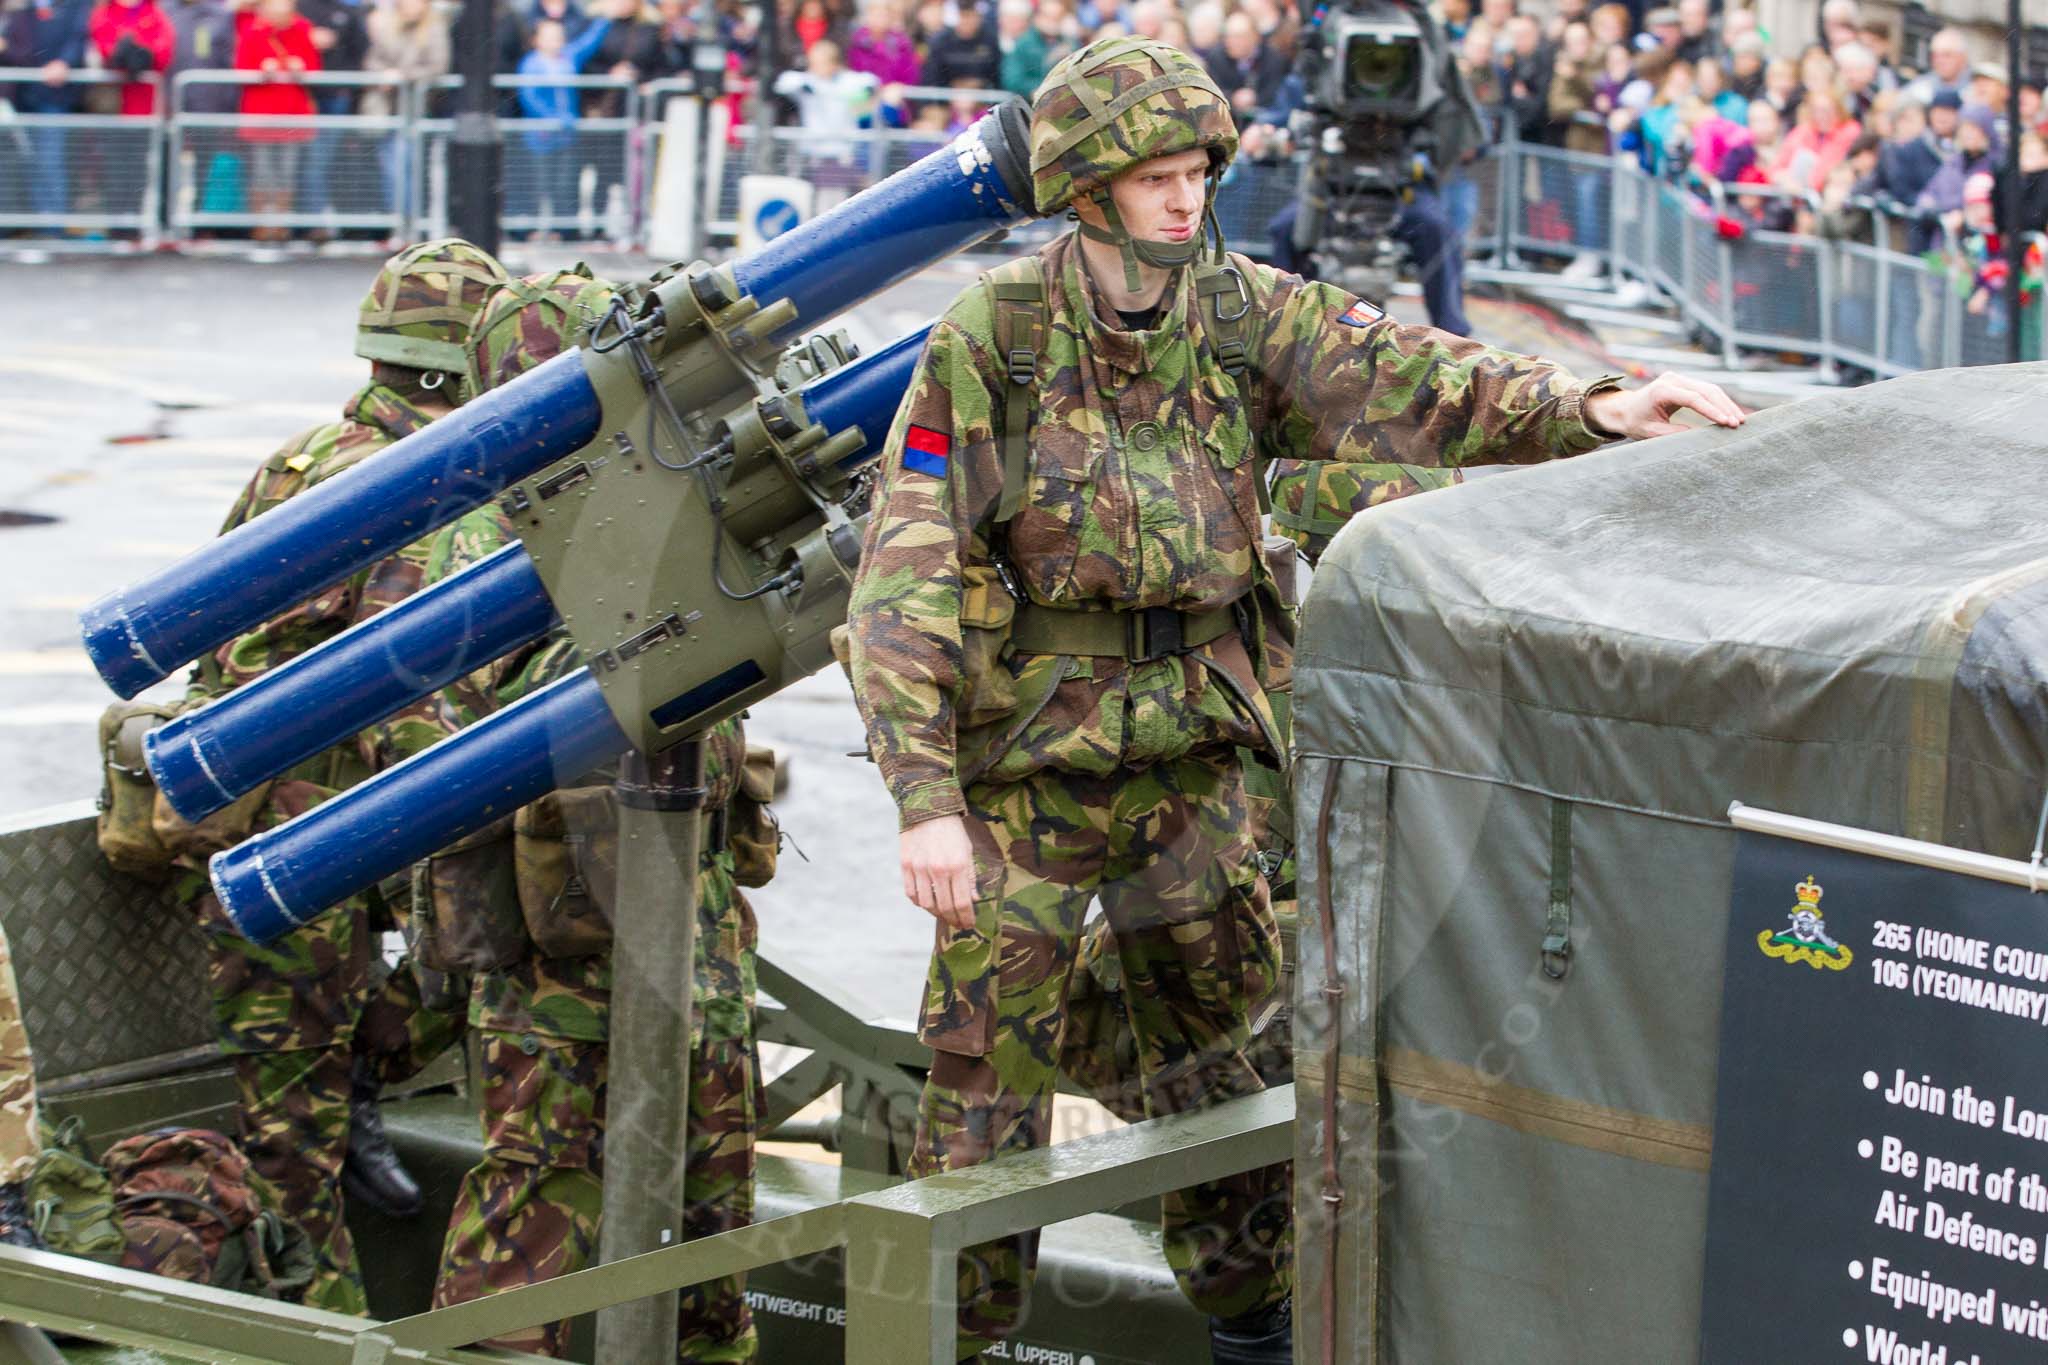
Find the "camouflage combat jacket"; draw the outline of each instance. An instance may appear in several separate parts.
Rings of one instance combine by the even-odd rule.
[[[469,1019],[473,1028],[492,1032],[585,1042],[607,1041],[611,974],[610,954],[566,958],[530,957],[499,970],[474,974]],[[560,631],[492,663],[382,723],[368,734],[378,751],[399,760],[566,675],[582,664],[579,649]],[[692,1041],[746,1037],[750,1029],[749,1006],[755,987],[752,952],[757,934],[751,908],[730,879],[730,855],[720,853],[698,882],[702,906],[694,954]],[[425,582],[437,582],[518,540],[507,519],[493,503],[454,522],[433,538],[425,559]],[[714,811],[728,806],[736,792],[746,747],[742,723],[737,717],[715,725],[705,738],[705,810]],[[579,784],[610,779],[594,773]]]
[[[413,593],[421,583],[427,543],[421,542],[385,559],[223,645],[196,663],[187,692],[192,701],[214,699],[303,653]],[[421,405],[374,381],[357,392],[343,408],[342,420],[305,431],[270,457],[241,493],[220,530],[223,535],[449,413],[448,405]],[[339,791],[368,778],[380,764],[362,743],[350,742],[316,755],[279,776],[254,824],[258,830],[280,824]]]
[[[1449,466],[1472,462],[1533,462],[1593,449],[1604,441],[1583,422],[1584,386],[1558,367],[1423,327],[1401,326],[1350,294],[1232,256],[1253,297],[1240,329],[1250,366],[1233,380],[1214,356],[1185,270],[1150,331],[1111,327],[1071,232],[1037,253],[1047,323],[1033,374],[1028,482],[1022,506],[1003,533],[1020,588],[1031,603],[1057,608],[1213,610],[1243,599],[1259,572],[1258,458]],[[1184,654],[1133,665],[1115,657],[1048,658],[1003,647],[1007,597],[992,570],[1007,374],[989,289],[966,289],[933,330],[892,429],[849,612],[851,672],[871,747],[905,825],[962,811],[961,777],[1007,782],[1041,767],[1096,774],[1167,760],[1214,742],[1269,750],[1270,718],[1247,715],[1232,690],[1264,709],[1263,687],[1281,685],[1291,660],[1241,631]]]

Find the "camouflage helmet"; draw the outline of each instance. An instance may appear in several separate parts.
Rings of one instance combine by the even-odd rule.
[[[1208,150],[1218,173],[1234,157],[1239,143],[1231,105],[1202,64],[1182,50],[1157,40],[1125,35],[1091,43],[1054,65],[1033,97],[1030,125],[1030,161],[1037,212],[1052,215],[1079,199],[1093,197],[1124,172],[1146,160],[1196,149]]]
[[[360,307],[355,353],[362,358],[423,370],[459,374],[463,371],[463,345],[472,320],[490,290],[509,279],[501,264],[493,256],[461,238],[443,238],[410,246],[387,260]]]
[[[492,291],[477,312],[466,343],[464,373],[469,397],[498,387],[580,343],[609,308],[618,291],[616,286],[595,276],[581,263],[568,269],[538,273],[505,282]]]

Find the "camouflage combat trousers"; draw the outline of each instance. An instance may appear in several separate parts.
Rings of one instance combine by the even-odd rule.
[[[922,1098],[911,1175],[916,1178],[1044,1145],[1067,1022],[1066,1002],[1087,906],[1099,896],[1116,946],[1144,1116],[1181,1112],[1265,1088],[1248,1056],[1250,1003],[1270,997],[1280,968],[1278,938],[1248,838],[1241,773],[1227,749],[1104,777],[1042,771],[1014,784],[970,787],[966,794],[981,891],[974,931],[941,930],[927,991],[921,1036],[936,1050]],[[1276,1165],[1170,1194],[1162,1204],[1167,1260],[1184,1294],[1203,1312],[1231,1318],[1276,1304],[1290,1292],[1292,1274],[1288,1166]],[[960,1260],[961,1359],[1008,1333],[1020,1320],[1038,1238],[1031,1234],[969,1249]]]
[[[259,947],[235,932],[209,891],[201,898],[200,919],[207,936],[217,1023],[237,1076],[239,1140],[253,1167],[278,1187],[286,1215],[301,1224],[316,1250],[316,1271],[303,1302],[342,1313],[367,1314],[367,1298],[345,1217],[340,1175],[347,1148],[352,1069],[358,1055],[387,1086],[412,1077],[459,1038],[463,1014],[423,1009],[416,977],[404,963],[373,987],[367,910],[355,900],[267,947]]]
[[[453,1211],[433,1300],[436,1308],[572,1273],[595,1263],[602,1210],[602,1135],[605,1111],[607,1050],[605,1044],[489,1032],[482,1034],[483,1105],[486,1115],[484,1160],[465,1177]],[[684,1237],[688,1240],[747,1226],[752,1216],[757,1093],[754,1051],[749,1038],[717,1038],[695,1045],[687,1074],[692,1087],[686,1145]],[[692,1362],[753,1362],[759,1347],[740,1274],[686,1288],[680,1294],[679,1359]],[[558,1322],[493,1339],[489,1345],[560,1357],[566,1348],[568,1323]]]
[[[41,1151],[33,1060],[26,1031],[18,986],[11,962],[11,952],[4,933],[0,933],[0,1183],[15,1184],[26,1179]]]

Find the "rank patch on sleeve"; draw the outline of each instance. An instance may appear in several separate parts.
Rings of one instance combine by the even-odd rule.
[[[1384,311],[1359,298],[1337,319],[1340,323],[1355,327],[1363,327],[1371,325],[1385,317]]]
[[[948,434],[913,424],[906,432],[903,465],[905,469],[942,479],[947,476],[950,447],[950,438]]]

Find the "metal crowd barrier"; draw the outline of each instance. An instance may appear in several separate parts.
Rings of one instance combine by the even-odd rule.
[[[359,72],[311,72],[283,78],[259,72],[206,70],[182,72],[173,79],[166,139],[171,175],[169,226],[176,239],[190,240],[203,230],[249,230],[266,236],[287,229],[373,229],[392,239],[403,235],[408,219],[403,187],[414,91],[406,84]],[[303,115],[261,115],[240,113],[241,100],[252,87],[287,83],[304,87],[316,112]],[[366,96],[384,102],[387,112],[367,114],[352,112]]]
[[[567,89],[575,91],[580,113],[574,120],[529,117],[502,120],[504,193],[502,224],[507,233],[532,237],[552,235],[627,244],[634,240],[641,214],[640,93],[633,81],[606,76],[499,75],[493,78],[493,88],[516,99],[524,89]],[[422,219],[439,235],[447,221],[446,151],[453,118],[423,116],[435,111],[430,93],[428,106],[413,128]],[[429,92],[454,92],[460,87],[460,78],[442,77],[430,84]]]
[[[1733,365],[1745,350],[1807,355],[1825,376],[1849,366],[1879,376],[2005,359],[2007,327],[2026,328],[2026,355],[2043,354],[2048,325],[2040,302],[2008,321],[2002,299],[1972,314],[1948,264],[1960,244],[1943,232],[1938,265],[1901,248],[1930,234],[1886,205],[1873,205],[1871,242],[1757,228],[1746,210],[1761,198],[1816,200],[1760,186],[1681,185],[1649,176],[1627,157],[1607,158],[1508,139],[1445,178],[1442,197],[1471,254],[1512,270],[1566,258],[1594,264],[1587,283],[1633,281],[1657,291]],[[242,91],[269,78],[256,73],[192,71],[173,79],[164,117],[0,112],[0,229],[45,233],[53,244],[106,250],[116,234],[152,247],[164,222],[174,243],[211,231],[362,230],[396,240],[447,231],[447,154],[455,79],[398,85],[365,73],[314,73],[295,78],[315,97],[314,115],[243,116]],[[766,154],[757,156],[755,127],[731,121],[724,99],[701,103],[691,76],[639,85],[609,77],[498,76],[508,113],[524,89],[572,88],[580,105],[576,120],[503,118],[507,229],[511,234],[571,236],[682,257],[700,253],[706,237],[735,236],[741,179],[758,170],[797,176],[818,189],[818,209],[876,182],[950,140],[947,129],[871,127],[828,138],[802,128],[772,128]],[[1268,223],[1297,193],[1300,162],[1241,160],[1219,188],[1216,212],[1228,241],[1258,254],[1268,249]],[[911,110],[963,103],[948,124],[1015,95],[972,88],[902,87]],[[0,92],[42,80],[40,68],[0,68]],[[1064,226],[1055,220],[1018,231],[1012,245],[1027,249]],[[74,73],[81,87],[119,83],[112,73]],[[689,154],[663,154],[672,129],[680,129]],[[365,95],[383,107],[354,113]]]
[[[20,87],[45,87],[41,67],[0,66],[0,100],[8,101],[0,115],[0,231],[23,230],[36,233],[53,245],[108,249],[116,234],[133,234],[132,243],[153,248],[159,237],[163,145],[157,119],[113,113],[22,113],[13,102]],[[71,72],[64,85],[78,88],[83,106],[87,90],[108,89],[130,83],[122,73],[84,70]]]

